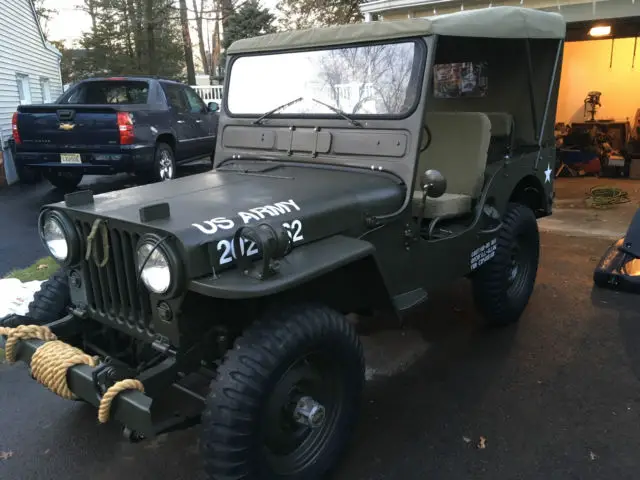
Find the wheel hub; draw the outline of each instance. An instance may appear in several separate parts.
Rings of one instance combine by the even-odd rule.
[[[293,415],[295,421],[300,424],[312,428],[318,428],[323,425],[326,417],[326,412],[325,407],[309,396],[302,397],[297,403]]]
[[[162,152],[161,157],[159,162],[160,170],[160,176],[163,180],[167,179],[171,179],[173,176],[173,167],[172,162],[169,156],[166,152]]]

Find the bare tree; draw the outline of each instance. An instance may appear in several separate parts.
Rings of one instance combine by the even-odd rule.
[[[146,33],[146,37],[148,60],[148,70],[150,74],[156,74],[156,64],[155,41],[154,32],[155,28],[154,19],[154,4],[153,0],[145,0],[145,15]]]
[[[192,85],[196,84],[192,45],[191,41],[187,7],[186,0],[179,0],[180,10],[180,20],[181,24],[187,70],[187,82]]]
[[[329,51],[320,58],[319,63],[321,67],[322,79],[329,90],[333,100],[339,108],[348,108],[342,105],[342,94],[341,89],[348,85],[357,84],[358,86],[355,98],[351,98],[349,102],[351,113],[358,113],[367,102],[373,101],[380,104],[385,113],[398,113],[404,106],[410,76],[413,63],[413,56],[408,46],[395,44],[363,47],[344,48]],[[348,95],[353,92],[348,89]]]
[[[204,37],[203,28],[203,13],[205,9],[205,0],[200,0],[200,8],[198,8],[198,4],[197,0],[193,0],[193,7],[195,16],[198,38],[201,62],[202,62],[205,74],[209,75],[210,71],[209,67],[209,63],[207,59]]]

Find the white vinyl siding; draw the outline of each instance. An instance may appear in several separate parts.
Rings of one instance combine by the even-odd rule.
[[[5,142],[11,135],[11,122],[12,116],[20,102],[20,91],[18,85],[19,75],[24,75],[28,77],[28,89],[30,96],[29,103],[38,104],[44,102],[42,79],[48,79],[50,97],[53,102],[62,92],[60,69],[60,57],[43,39],[29,0],[0,0],[0,131]]]

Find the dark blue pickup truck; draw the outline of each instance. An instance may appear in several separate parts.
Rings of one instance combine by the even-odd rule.
[[[24,181],[33,177],[34,170],[38,171],[55,186],[64,190],[73,190],[85,175],[98,175],[120,173],[132,173],[142,177],[147,181],[161,181],[175,177],[177,165],[206,157],[213,159],[217,134],[219,106],[214,101],[206,105],[192,88],[180,83],[164,79],[140,77],[116,77],[112,78],[93,78],[79,82],[65,93],[53,104],[20,106],[13,117],[13,132],[18,176]]]

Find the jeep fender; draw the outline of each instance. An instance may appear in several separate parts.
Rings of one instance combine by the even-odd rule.
[[[295,248],[281,261],[278,273],[269,278],[261,280],[248,276],[237,269],[226,272],[217,278],[202,278],[190,281],[189,290],[208,297],[233,300],[254,299],[269,297],[290,297],[296,301],[310,300],[323,303],[344,312],[354,311],[361,309],[393,310],[391,299],[374,255],[375,247],[369,242],[360,239],[337,235]]]
[[[551,213],[551,207],[552,199],[549,198],[542,183],[539,178],[533,175],[526,175],[514,186],[508,202],[518,203],[528,207],[539,217],[547,215]]]
[[[486,202],[495,207],[501,212],[505,211],[509,203],[517,203],[525,205],[533,210],[537,218],[551,214],[553,191],[549,194],[540,180],[537,176],[531,174],[527,174],[520,176],[514,174],[514,172],[510,172],[511,182],[511,186],[506,186],[505,190],[510,193],[506,194],[500,187],[494,185],[497,177],[501,176],[501,182],[504,183],[509,177],[503,176],[504,167],[495,172],[489,180],[486,192],[483,196],[482,205],[484,205],[484,197],[486,194]]]

